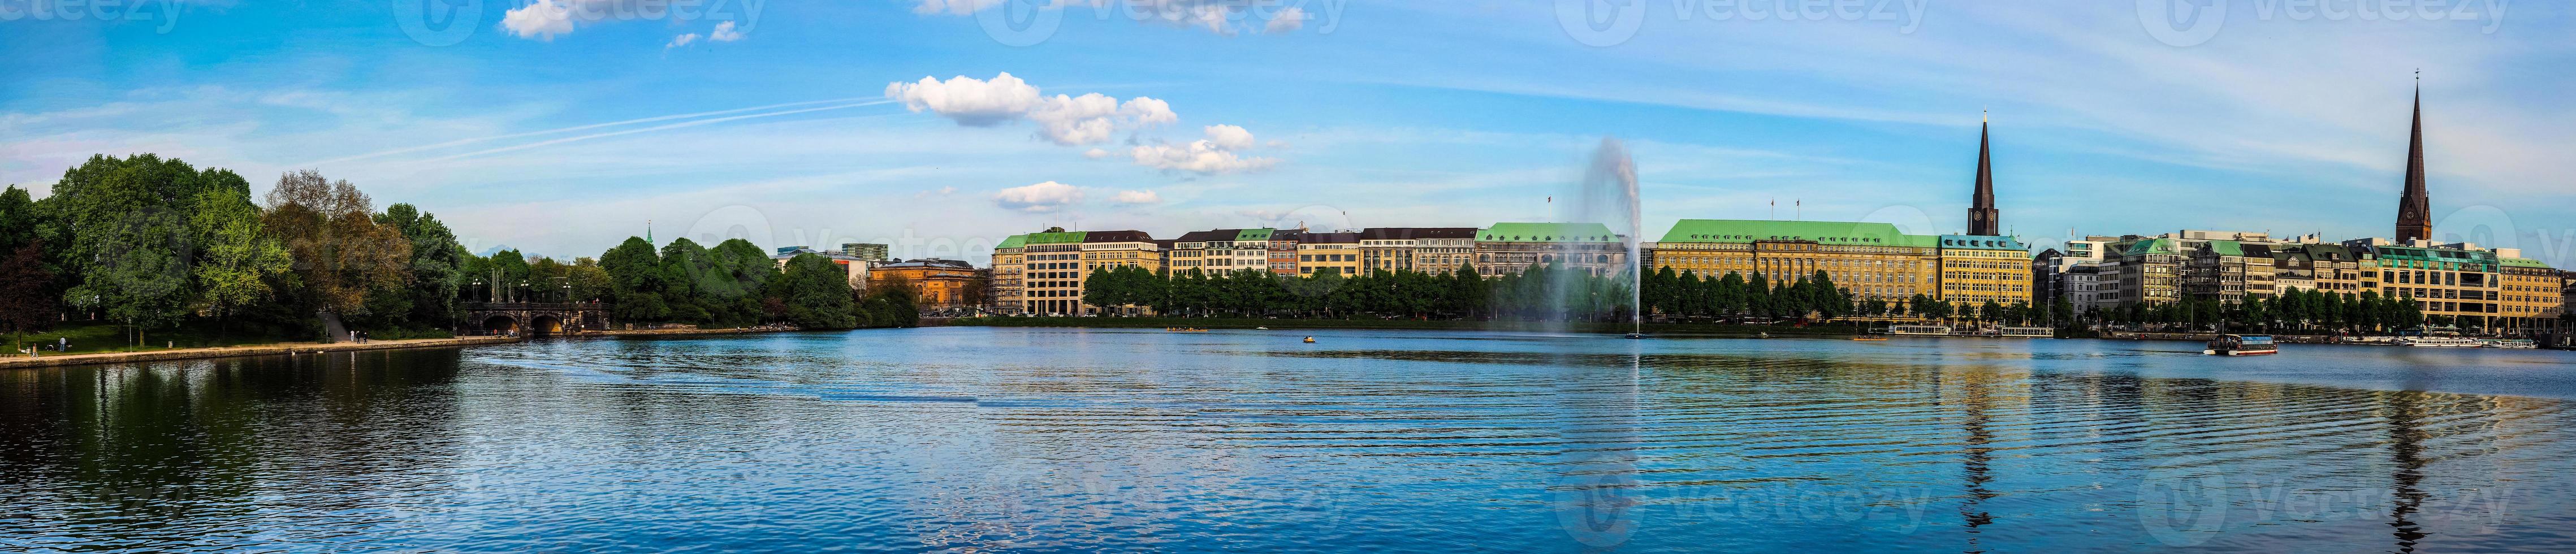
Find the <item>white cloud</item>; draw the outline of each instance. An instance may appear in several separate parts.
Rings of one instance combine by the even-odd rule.
[[[1052,212],[1082,200],[1085,195],[1080,188],[1053,181],[1048,181],[1025,186],[1004,189],[995,195],[995,203],[1002,208],[1029,213],[1043,213]]]
[[[519,37],[549,41],[556,36],[570,33],[573,29],[572,6],[555,0],[539,0],[528,5],[507,11],[499,26]],[[564,0],[568,2],[579,0]]]
[[[1005,72],[990,80],[982,80],[961,76],[943,82],[927,76],[915,83],[894,82],[887,86],[884,96],[905,104],[907,108],[917,113],[926,110],[968,126],[992,126],[1023,118],[1040,103],[1039,89]]]
[[[1204,131],[1208,140],[1218,147],[1227,150],[1240,150],[1252,148],[1255,142],[1252,134],[1240,126],[1219,124],[1205,127]]]
[[[695,33],[686,33],[675,37],[666,45],[666,49],[679,47],[688,45],[700,38],[700,35]]]
[[[1142,96],[1121,102],[1114,97],[1096,94],[1044,96],[1037,87],[1005,72],[989,80],[958,76],[943,82],[927,76],[916,82],[890,82],[884,94],[915,112],[928,111],[968,126],[992,126],[1023,119],[1039,124],[1039,136],[1061,145],[1073,146],[1106,142],[1117,132],[1175,122],[1179,119],[1166,101]]]
[[[1087,158],[1094,159],[1103,159],[1113,155],[1105,149],[1097,148],[1088,149],[1083,155]]]
[[[1084,6],[1099,12],[1098,17],[1122,17],[1139,21],[1207,31],[1220,36],[1234,36],[1247,32],[1275,34],[1293,31],[1302,27],[1304,21],[1313,17],[1299,7],[1286,7],[1270,13],[1266,21],[1261,16],[1273,4],[1240,0],[1051,0],[1040,9],[1063,9],[1073,6]],[[1007,0],[916,0],[913,12],[918,14],[964,16],[1001,6]]]
[[[1207,138],[1182,145],[1159,144],[1136,146],[1129,152],[1137,165],[1172,171],[1184,171],[1208,175],[1245,171],[1264,170],[1276,165],[1279,160],[1271,157],[1246,157],[1235,151],[1251,148],[1256,142],[1250,132],[1238,126],[1228,125],[1213,125],[1203,128]]]
[[[1118,193],[1111,199],[1115,202],[1123,204],[1156,204],[1161,202],[1159,196],[1155,191],[1147,190],[1127,190]]]
[[[915,13],[928,15],[933,14],[969,15],[986,8],[999,5],[1002,0],[920,0],[914,9]]]
[[[1279,11],[1266,25],[1265,33],[1272,34],[1282,34],[1301,29],[1307,14],[1299,7],[1289,7]]]
[[[745,35],[736,29],[736,23],[732,21],[724,21],[716,25],[707,37],[710,42],[731,42],[743,39]]]

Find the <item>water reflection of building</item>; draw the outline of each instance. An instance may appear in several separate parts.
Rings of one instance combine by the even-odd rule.
[[[2025,370],[2011,370],[1990,366],[1944,367],[1936,374],[1935,386],[1942,412],[1956,425],[1960,460],[1961,501],[1958,510],[1968,544],[1966,551],[1982,551],[1982,528],[1995,523],[1996,518],[1986,503],[2000,495],[1991,484],[1998,478],[1995,453],[2003,439],[1998,436],[1999,419],[2026,417],[2031,399],[2031,375]]]

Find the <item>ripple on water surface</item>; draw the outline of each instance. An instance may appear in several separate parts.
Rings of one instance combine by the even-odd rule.
[[[642,550],[843,548],[863,550],[1416,550],[1583,549],[2016,551],[2182,548],[2285,551],[2570,550],[2571,543],[2569,360],[2560,352],[2460,353],[2446,359],[2399,349],[2307,346],[2263,361],[2205,359],[2168,344],[2061,341],[1606,340],[1594,337],[1378,332],[1263,333],[1002,329],[928,329],[691,340],[560,340],[496,348],[3,372],[0,383],[0,549]]]

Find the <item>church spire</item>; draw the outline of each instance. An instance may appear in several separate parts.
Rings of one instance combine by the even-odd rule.
[[[2410,144],[2407,166],[2396,224],[2395,239],[2402,243],[2410,240],[2431,238],[2431,224],[2429,218],[2429,196],[2426,186],[2421,108],[2420,69],[2418,71],[2410,134]]]
[[[1973,204],[1968,213],[1968,235],[1999,236],[1999,215],[1995,205],[1987,122],[1981,121],[1980,130],[1980,144],[1975,181]]]

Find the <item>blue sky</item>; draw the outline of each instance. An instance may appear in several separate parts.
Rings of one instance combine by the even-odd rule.
[[[1649,236],[1681,218],[1767,218],[1788,218],[1887,221],[1927,233],[1962,229],[1981,109],[1992,111],[2000,205],[2007,228],[2043,247],[2074,235],[2232,229],[2345,238],[2388,235],[2404,161],[2410,74],[2423,68],[2436,229],[2576,267],[2576,188],[2565,153],[2575,149],[2576,23],[2565,3],[2443,3],[2391,22],[2388,0],[2173,0],[2200,17],[2147,17],[2167,0],[2066,3],[1891,1],[1568,0],[1465,2],[1075,0],[1038,8],[1028,0],[640,1],[634,0],[118,3],[0,1],[0,180],[44,192],[65,168],[94,153],[152,152],[244,172],[261,190],[281,172],[308,167],[354,182],[382,203],[410,202],[441,216],[477,249],[504,244],[556,256],[594,255],[652,222],[658,236],[750,236],[765,246],[895,241],[898,255],[982,258],[993,240],[1050,226],[1177,233],[1221,226],[1468,226],[1555,218],[1546,198],[1567,196],[1601,137],[1619,137],[1636,157]],[[453,25],[406,25],[406,14],[445,14]]]

